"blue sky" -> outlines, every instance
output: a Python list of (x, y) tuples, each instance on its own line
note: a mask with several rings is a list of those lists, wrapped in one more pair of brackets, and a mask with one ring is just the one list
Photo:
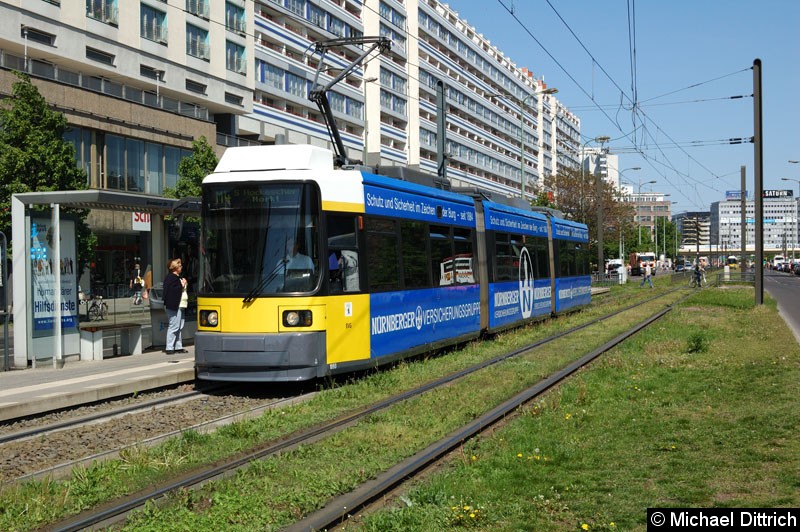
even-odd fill
[[(526, 67), (559, 91), (556, 97), (581, 118), (582, 141), (608, 135), (612, 140), (605, 145), (618, 155), (622, 178), (636, 185), (655, 179), (657, 183), (641, 189), (671, 194), (673, 212), (708, 210), (711, 202), (724, 199), (725, 191), (740, 189), (740, 166), (746, 166), (748, 191), (754, 187), (754, 144), (727, 144), (727, 139), (753, 136), (753, 61), (758, 57), (762, 62), (764, 149), (764, 189), (790, 189), (798, 195), (798, 182), (781, 180), (782, 176), (800, 180), (800, 164), (790, 164), (788, 160), (800, 160), (800, 2), (793, 0), (650, 0), (644, 1), (602, 0), (452, 0), (449, 5), (520, 67)], [(639, 112), (631, 111), (634, 99), (629, 34), (629, 7), (635, 11), (635, 83)]]

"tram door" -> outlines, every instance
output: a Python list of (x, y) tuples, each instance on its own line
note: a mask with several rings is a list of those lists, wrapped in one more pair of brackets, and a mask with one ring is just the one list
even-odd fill
[(343, 214), (327, 216), (327, 248), (323, 251), (327, 257), (329, 294), (327, 310), (326, 339), (327, 363), (332, 364), (342, 362), (369, 358), (370, 349), (369, 294), (361, 293), (362, 283), (361, 255), (359, 243), (360, 215)]

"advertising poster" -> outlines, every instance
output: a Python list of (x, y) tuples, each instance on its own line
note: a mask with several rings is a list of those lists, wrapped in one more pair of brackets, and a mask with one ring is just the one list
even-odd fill
[[(62, 330), (79, 327), (77, 281), (77, 263), (74, 221), (61, 219), (60, 224), (61, 234), (55, 236), (50, 218), (35, 218), (31, 217), (30, 256), (32, 291), (32, 331), (34, 339), (53, 335), (55, 317), (60, 316)], [(60, 237), (61, 260), (57, 262), (53, 254), (55, 239)], [(55, 302), (57, 290), (61, 295), (61, 308), (57, 311)], [(56, 268), (60, 269), (60, 286), (56, 286)]]

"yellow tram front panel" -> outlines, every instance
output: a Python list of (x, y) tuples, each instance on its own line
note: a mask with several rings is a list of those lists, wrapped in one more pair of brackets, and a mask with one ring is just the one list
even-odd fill
[(327, 363), (332, 364), (358, 360), (368, 359), (370, 355), (370, 300), (368, 294), (351, 294), (325, 297), (328, 306), (326, 343), (327, 351)]
[[(203, 327), (198, 322), (198, 331), (211, 332), (247, 334), (289, 332), (315, 332), (324, 331), (326, 326), (325, 305), (325, 298), (319, 297), (300, 297), (258, 298), (248, 303), (244, 303), (241, 298), (214, 298), (204, 297), (198, 299), (198, 312), (205, 310), (217, 310), (219, 314), (219, 322), (217, 327)], [(282, 310), (311, 310), (313, 318), (310, 326), (287, 328), (282, 325)]]
[[(198, 321), (198, 331), (234, 334), (257, 334), (319, 332), (324, 331), (326, 335), (326, 360), (328, 364), (340, 363), (369, 358), (370, 346), (369, 294), (351, 294), (323, 297), (298, 297), (260, 298), (248, 303), (243, 303), (241, 298), (199, 298), (197, 311), (214, 310), (218, 312), (219, 320), (216, 327), (202, 326)], [(312, 323), (308, 326), (286, 327), (282, 321), (284, 311), (311, 311)]]

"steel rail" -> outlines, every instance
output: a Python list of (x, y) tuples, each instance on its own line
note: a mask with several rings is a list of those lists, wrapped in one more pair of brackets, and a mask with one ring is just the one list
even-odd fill
[[(351, 426), (361, 419), (383, 409), (454, 381), (479, 370), (526, 352), (598, 323), (675, 292), (677, 288), (663, 294), (659, 294), (550, 336), (523, 347), (496, 357), (435, 380), (414, 389), (395, 395), (331, 421), (317, 425), (289, 436), (276, 443), (272, 443), (216, 464), (190, 472), (174, 480), (141, 491), (108, 504), (101, 508), (86, 511), (49, 526), (47, 530), (69, 532), (118, 524), (131, 512), (151, 501), (159, 502), (165, 500), (167, 495), (178, 490), (193, 489), (211, 481), (228, 477), (254, 460), (260, 460), (278, 453), (289, 451), (303, 444), (312, 443)], [(661, 312), (668, 311), (673, 303)]]
[(519, 408), (565, 380), (574, 373), (614, 347), (640, 331), (672, 310), (671, 306), (660, 311), (596, 349), (558, 371), (549, 375), (533, 386), (515, 396), (468, 424), (364, 484), (355, 490), (334, 499), (324, 507), (284, 530), (284, 532), (298, 532), (327, 530), (344, 522), (356, 512), (375, 501), (429, 467), (466, 441), (487, 430)]
[[(205, 389), (201, 391), (194, 390), (180, 393), (174, 396), (159, 398), (102, 412), (77, 417), (73, 419), (56, 422), (25, 430), (0, 435), (0, 445), (73, 428), (95, 422), (146, 409), (148, 410), (154, 407), (162, 406), (192, 398), (196, 396), (206, 395), (210, 391), (218, 391), (222, 386), (213, 390)], [(56, 410), (50, 410), (4, 422), (4, 426), (23, 419), (32, 419), (56, 412), (66, 412), (98, 404), (111, 402), (132, 395), (126, 393), (125, 395), (98, 401), (87, 402)], [(151, 392), (158, 389), (144, 391)]]

